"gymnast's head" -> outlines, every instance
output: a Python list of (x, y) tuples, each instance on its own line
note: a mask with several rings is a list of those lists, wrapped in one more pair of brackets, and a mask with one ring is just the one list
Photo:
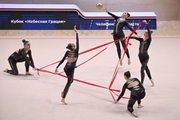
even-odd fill
[[(146, 38), (150, 37), (149, 36), (147, 29), (144, 33), (144, 37)], [(150, 34), (154, 33), (152, 32), (154, 31), (150, 31)]]
[(29, 49), (30, 51), (30, 46), (31, 48), (30, 43), (30, 42), (24, 39), (22, 40), (24, 47), (24, 49), (28, 51)]
[[(148, 31), (145, 31), (144, 33), (144, 37), (147, 38), (149, 37)], [(152, 32), (154, 31), (150, 31), (150, 34), (154, 33)]]
[(122, 18), (128, 19), (126, 18), (130, 17), (130, 14), (128, 12), (124, 12), (122, 15)]
[(72, 51), (75, 50), (75, 44), (73, 43), (69, 43), (66, 48)]
[(127, 80), (131, 77), (131, 73), (129, 71), (125, 71), (127, 72), (124, 72), (124, 76), (125, 80)]

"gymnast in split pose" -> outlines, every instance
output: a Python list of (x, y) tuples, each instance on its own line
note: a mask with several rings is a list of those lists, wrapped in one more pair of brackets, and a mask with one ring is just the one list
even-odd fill
[(12, 70), (6, 69), (3, 71), (13, 75), (17, 75), (19, 74), (17, 66), (17, 63), (21, 62), (25, 62), (26, 73), (24, 74), (28, 75), (32, 75), (33, 74), (29, 73), (29, 66), (30, 66), (35, 70), (36, 70), (33, 60), (31, 51), (30, 46), (30, 42), (25, 40), (22, 40), (23, 44), (24, 44), (24, 48), (22, 48), (17, 50), (11, 55), (10, 56), (8, 59), (9, 63), (11, 67), (11, 69)]
[[(115, 19), (115, 23), (113, 33), (112, 32), (113, 36), (113, 40), (114, 39), (117, 50), (117, 53), (120, 61), (120, 65), (122, 65), (121, 50), (120, 44), (119, 41), (116, 40), (120, 40), (123, 47), (125, 50), (126, 45), (126, 41), (124, 39), (125, 35), (123, 31), (123, 29), (126, 25), (132, 32), (133, 30), (128, 23), (127, 21), (126, 23), (126, 19), (131, 15), (127, 12), (124, 12), (121, 17), (121, 18), (109, 12), (108, 11), (106, 8), (106, 12), (110, 15)], [(126, 53), (128, 60), (128, 65), (132, 64), (131, 63), (130, 58), (129, 51), (130, 50), (126, 49)], [(136, 31), (135, 34), (137, 35)]]
[(68, 44), (66, 48), (68, 49), (63, 58), (60, 62), (56, 68), (55, 72), (58, 72), (58, 67), (63, 63), (66, 58), (67, 58), (67, 62), (64, 68), (64, 70), (67, 76), (67, 82), (65, 87), (62, 93), (61, 94), (62, 100), (60, 101), (66, 105), (67, 103), (66, 104), (65, 99), (71, 84), (73, 82), (74, 72), (74, 71), (76, 67), (76, 63), (78, 59), (79, 49), (79, 41), (78, 34), (76, 28), (76, 26), (74, 26), (74, 30), (76, 33), (76, 47), (75, 44), (71, 43)]
[(131, 39), (135, 39), (139, 41), (140, 43), (139, 50), (139, 54), (138, 54), (141, 65), (141, 71), (140, 69), (141, 75), (141, 82), (143, 85), (145, 76), (144, 70), (145, 70), (152, 84), (153, 87), (154, 85), (154, 83), (152, 79), (150, 71), (147, 64), (148, 64), (149, 58), (148, 50), (152, 40), (151, 36), (152, 32), (149, 28), (146, 20), (144, 20), (143, 23), (146, 24), (147, 31), (144, 33), (144, 38), (136, 37), (133, 36), (129, 38)]
[(121, 99), (124, 94), (126, 89), (130, 90), (131, 92), (130, 98), (127, 106), (128, 111), (133, 115), (133, 116), (138, 117), (137, 113), (135, 112), (134, 111), (133, 107), (136, 101), (138, 102), (138, 108), (142, 108), (144, 106), (141, 106), (141, 99), (143, 99), (144, 98), (146, 93), (145, 94), (145, 89), (138, 79), (136, 78), (131, 78), (131, 75), (129, 71), (128, 71), (124, 73), (124, 78), (126, 81), (126, 82), (123, 87), (122, 90), (122, 91), (117, 100), (116, 103)]

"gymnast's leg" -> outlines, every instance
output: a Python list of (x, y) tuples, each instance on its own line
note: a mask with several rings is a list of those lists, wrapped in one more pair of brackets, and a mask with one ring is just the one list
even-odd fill
[(67, 82), (65, 86), (64, 91), (62, 93), (62, 98), (61, 102), (64, 102), (62, 103), (67, 104), (65, 101), (66, 96), (69, 90), (70, 86), (73, 81), (74, 74), (74, 70), (69, 70), (71, 71), (65, 71), (65, 72), (67, 76)]
[(113, 36), (114, 40), (116, 46), (118, 57), (120, 61), (120, 65), (122, 65), (121, 54), (121, 50), (119, 41), (117, 37), (116, 38), (114, 34)]
[(126, 52), (125, 52), (127, 56), (128, 60), (128, 65), (130, 65), (131, 64), (129, 52), (128, 47), (127, 49), (126, 47), (126, 41), (125, 40), (121, 40), (121, 43), (125, 51), (125, 48), (126, 50)]
[(18, 75), (18, 71), (17, 67), (16, 63), (17, 64), (13, 59), (9, 58), (8, 60), (12, 70), (9, 70), (7, 69), (3, 71), (13, 75)]
[(138, 116), (134, 111), (133, 107), (136, 101), (136, 100), (131, 97), (130, 97), (127, 108), (130, 113), (136, 117), (138, 117)]
[(141, 68), (141, 83), (143, 84), (144, 83), (144, 79), (145, 75), (144, 70), (145, 70), (152, 84), (153, 87), (154, 85), (154, 83), (152, 79), (150, 71), (147, 65), (147, 64), (149, 60), (149, 56), (146, 57), (142, 59), (140, 57), (140, 61), (142, 65)]
[(146, 73), (150, 80), (152, 84), (152, 86), (154, 86), (154, 82), (151, 76), (150, 70), (149, 69), (147, 64), (145, 68)]
[(140, 69), (141, 75), (141, 83), (143, 84), (144, 83), (144, 79), (145, 75), (144, 71), (147, 65), (149, 58), (148, 56), (144, 58), (140, 58), (142, 57), (138, 58), (140, 59), (141, 65), (141, 71)]

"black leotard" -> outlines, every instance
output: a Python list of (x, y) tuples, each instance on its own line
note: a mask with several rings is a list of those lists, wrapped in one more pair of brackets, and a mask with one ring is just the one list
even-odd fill
[(24, 48), (20, 49), (19, 49), (18, 53), (16, 52), (15, 52), (8, 58), (11, 59), (15, 62), (22, 62), (26, 61), (30, 66), (34, 68), (35, 66), (34, 67), (34, 62), (32, 58), (31, 51), (30, 49), (26, 54), (26, 52)]
[(79, 41), (78, 34), (76, 34), (76, 48), (73, 52), (68, 50), (65, 54), (63, 58), (58, 65), (57, 68), (62, 64), (67, 57), (72, 57), (77, 58), (76, 60), (76, 61), (72, 62), (67, 62), (64, 68), (64, 70), (67, 76), (67, 80), (68, 80), (65, 87), (63, 92), (62, 93), (62, 97), (65, 98), (67, 94), (71, 84), (73, 81), (74, 74), (74, 70), (76, 66), (76, 64), (78, 58), (79, 51)]
[[(66, 58), (72, 56), (78, 59), (79, 47), (79, 41), (78, 34), (76, 34), (76, 50), (75, 48), (74, 52), (68, 50), (68, 52), (67, 50), (63, 58), (58, 65), (57, 68), (63, 63)], [(75, 68), (76, 66), (77, 59), (75, 62), (69, 63), (67, 61), (66, 66), (71, 66)]]
[(148, 31), (148, 36), (149, 36), (147, 40), (146, 41), (142, 38), (135, 37), (133, 36), (129, 38), (131, 39), (135, 39), (139, 41), (140, 42), (139, 51), (139, 55), (138, 53), (139, 57), (144, 57), (148, 56), (148, 50), (152, 40), (151, 35), (150, 29), (149, 28), (147, 23), (146, 26), (146, 27)]
[(139, 55), (138, 53), (139, 59), (142, 65), (141, 68), (141, 83), (145, 82), (144, 81), (145, 73), (144, 75), (144, 70), (145, 70), (150, 80), (152, 79), (150, 71), (147, 64), (148, 64), (149, 58), (148, 50), (152, 40), (151, 33), (150, 29), (149, 28), (147, 23), (146, 26), (148, 32), (148, 36), (149, 36), (147, 40), (145, 40), (142, 38), (134, 37), (130, 37), (130, 39), (135, 39), (139, 41), (140, 42), (139, 49)]
[[(123, 37), (124, 36), (123, 27), (127, 26), (132, 32), (134, 30), (130, 27), (129, 23), (124, 20), (125, 21), (121, 20), (123, 21), (117, 19), (121, 19), (119, 17), (109, 12), (106, 12), (113, 17), (116, 21), (114, 27), (113, 33), (114, 35), (118, 35), (119, 37)], [(136, 31), (135, 34), (137, 34)]]
[(142, 99), (144, 96), (145, 95), (141, 94), (141, 92), (145, 92), (145, 90), (141, 83), (140, 82), (137, 78), (131, 78), (133, 79), (129, 79), (124, 85), (122, 89), (122, 91), (117, 100), (118, 102), (124, 94), (126, 89), (130, 90), (131, 92), (131, 97), (135, 99), (136, 100)]

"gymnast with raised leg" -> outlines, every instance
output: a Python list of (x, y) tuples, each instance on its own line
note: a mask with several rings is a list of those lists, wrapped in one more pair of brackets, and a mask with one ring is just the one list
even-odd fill
[[(127, 21), (126, 23), (126, 19), (131, 15), (127, 12), (124, 12), (121, 17), (121, 18), (109, 12), (108, 11), (106, 8), (106, 12), (114, 18), (116, 22), (115, 21), (114, 29), (112, 35), (113, 33), (113, 37), (114, 41), (116, 41), (115, 43), (117, 50), (118, 57), (120, 61), (120, 65), (122, 65), (121, 50), (120, 44), (119, 41), (116, 40), (120, 40), (123, 47), (125, 50), (126, 45), (126, 41), (124, 39), (125, 35), (123, 31), (123, 29), (126, 25), (132, 32), (133, 30), (128, 23)], [(129, 51), (130, 50), (126, 49), (126, 53), (128, 60), (128, 65), (132, 64), (131, 63), (130, 58)], [(135, 34), (137, 34), (136, 31)]]
[(26, 71), (25, 75), (32, 75), (29, 71), (29, 66), (30, 66), (35, 70), (36, 70), (32, 56), (31, 50), (30, 47), (30, 42), (25, 40), (22, 40), (23, 44), (24, 44), (24, 48), (19, 49), (15, 51), (12, 55), (9, 56), (8, 60), (12, 70), (6, 69), (3, 71), (13, 75), (17, 75), (19, 74), (17, 66), (17, 63), (21, 62), (25, 62), (25, 65)]
[(145, 70), (152, 84), (153, 87), (154, 85), (154, 83), (152, 79), (150, 71), (147, 64), (148, 64), (149, 58), (148, 50), (152, 40), (151, 33), (152, 35), (152, 30), (151, 32), (149, 28), (146, 20), (144, 20), (143, 23), (146, 24), (147, 31), (144, 33), (144, 38), (136, 37), (133, 36), (129, 38), (131, 39), (135, 39), (139, 41), (140, 43), (139, 50), (139, 54), (138, 54), (141, 65), (141, 71), (140, 69), (141, 75), (141, 82), (143, 85), (145, 76), (144, 70)]
[(133, 107), (136, 101), (138, 102), (138, 108), (142, 108), (144, 106), (141, 106), (141, 99), (143, 99), (144, 98), (146, 93), (145, 94), (145, 89), (141, 83), (137, 78), (131, 78), (131, 75), (129, 71), (128, 71), (124, 73), (124, 78), (126, 81), (126, 82), (123, 87), (122, 90), (122, 91), (117, 100), (116, 103), (122, 98), (124, 94), (126, 89), (130, 90), (131, 92), (129, 101), (127, 107), (127, 109), (133, 116), (138, 117), (138, 114), (135, 112), (134, 111)]
[(65, 87), (62, 93), (61, 94), (62, 100), (60, 101), (66, 105), (67, 103), (66, 104), (65, 99), (71, 84), (72, 84), (74, 75), (74, 71), (76, 67), (76, 63), (78, 59), (79, 49), (79, 41), (78, 34), (76, 28), (76, 26), (74, 26), (74, 30), (76, 33), (76, 47), (75, 44), (71, 43), (68, 44), (66, 48), (68, 49), (63, 58), (60, 62), (56, 68), (55, 72), (58, 72), (58, 67), (63, 63), (66, 58), (67, 58), (67, 62), (64, 68), (64, 70), (67, 76), (67, 82)]

